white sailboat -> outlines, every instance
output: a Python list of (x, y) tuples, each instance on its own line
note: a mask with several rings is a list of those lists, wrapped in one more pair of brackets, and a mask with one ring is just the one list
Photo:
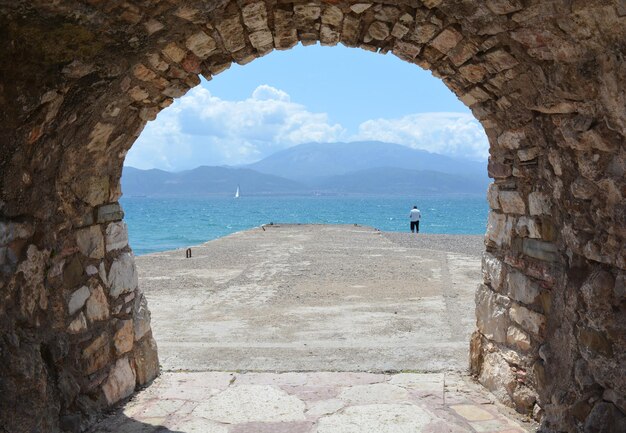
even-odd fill
[(238, 185), (236, 190), (234, 198), (239, 198), (240, 196), (240, 189), (239, 185)]

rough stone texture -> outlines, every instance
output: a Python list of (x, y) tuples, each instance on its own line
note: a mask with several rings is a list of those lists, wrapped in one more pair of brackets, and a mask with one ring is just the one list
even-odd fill
[(109, 306), (107, 298), (102, 287), (103, 286), (98, 285), (92, 292), (90, 297), (86, 302), (85, 314), (90, 322), (95, 322), (109, 318)]
[(125, 293), (131, 292), (137, 288), (138, 284), (138, 278), (133, 256), (129, 253), (123, 253), (113, 262), (108, 273), (108, 282), (110, 286), (110, 296), (116, 298), (122, 294)]
[[(292, 372), (286, 373), (182, 372), (165, 372), (153, 384), (91, 429), (89, 433), (128, 433), (165, 431), (175, 433), (415, 433), (464, 433), (471, 432), (510, 433), (528, 433), (536, 431), (536, 424), (493, 400), (493, 396), (465, 375), (457, 373), (415, 373), (381, 374), (346, 372)], [(362, 403), (351, 398), (369, 388), (374, 390), (367, 395), (377, 398), (375, 403)], [(394, 393), (377, 394), (376, 389), (394, 389)], [(396, 397), (400, 394), (404, 397), (402, 402)], [(248, 421), (260, 418), (264, 421)]]
[(103, 386), (103, 391), (108, 403), (113, 404), (131, 395), (135, 388), (135, 374), (127, 358), (121, 358), (123, 359), (118, 359), (110, 372), (107, 380)]
[(81, 309), (87, 300), (90, 296), (90, 291), (87, 286), (83, 286), (74, 292), (70, 297), (68, 304), (68, 311), (71, 316), (77, 311)]
[(86, 228), (77, 231), (76, 237), (76, 241), (79, 249), (82, 254), (90, 258), (104, 258), (104, 242), (100, 227), (97, 225)]
[(106, 247), (106, 251), (108, 252), (125, 248), (128, 244), (128, 236), (127, 227), (124, 222), (113, 222), (107, 226), (105, 234), (106, 234), (105, 241)]
[[(622, 1), (557, 2), (536, 0), (512, 1), (395, 0), (384, 3), (332, 1), (343, 17), (341, 25), (337, 11), (325, 13), (329, 2), (266, 2), (251, 15), (249, 2), (195, 0), (159, 2), (126, 2), (17, 0), (0, 5), (0, 258), (0, 378), (0, 424), (12, 432), (51, 431), (77, 417), (86, 420), (103, 405), (102, 384), (118, 358), (111, 354), (112, 321), (104, 321), (87, 337), (67, 332), (70, 319), (61, 312), (67, 293), (97, 278), (108, 293), (110, 287), (102, 276), (121, 253), (111, 250), (99, 259), (98, 242), (76, 247), (79, 230), (92, 226), (104, 233), (107, 223), (124, 218), (119, 203), (119, 182), (124, 156), (148, 120), (200, 82), (198, 74), (209, 77), (227, 69), (232, 62), (245, 64), (275, 48), (286, 49), (298, 43), (341, 43), (383, 53), (391, 51), (402, 59), (434, 72), (470, 109), (486, 130), (491, 146), (488, 171), (500, 191), (516, 192), (525, 205), (524, 212), (516, 199), (512, 209), (492, 207), (485, 247), (506, 271), (515, 269), (536, 281), (545, 291), (535, 305), (510, 304), (546, 317), (526, 352), (478, 333), (472, 344), (472, 369), (488, 387), (514, 371), (520, 386), (500, 396), (519, 409), (542, 414), (543, 431), (591, 432), (594, 424), (617, 426), (618, 408), (602, 398), (609, 388), (619, 397), (626, 395), (624, 374), (626, 306), (619, 289), (604, 290), (591, 304), (581, 298), (580, 288), (590, 275), (605, 271), (615, 282), (626, 267), (626, 232), (624, 220), (626, 110), (624, 49), (626, 12)], [(110, 318), (133, 315), (136, 310), (122, 296), (109, 298)], [(55, 379), (61, 368), (82, 385), (78, 396), (63, 390)], [(117, 273), (113, 293), (137, 291), (132, 284), (121, 284)], [(95, 342), (103, 343), (87, 363), (81, 351)], [(589, 372), (575, 379), (570, 372), (583, 363)], [(84, 270), (89, 264), (105, 270), (89, 277)], [(493, 369), (487, 362), (492, 354), (503, 360)], [(534, 216), (534, 228), (518, 219)], [(133, 268), (131, 255), (124, 269)], [(525, 325), (535, 323), (520, 319), (522, 331)]]

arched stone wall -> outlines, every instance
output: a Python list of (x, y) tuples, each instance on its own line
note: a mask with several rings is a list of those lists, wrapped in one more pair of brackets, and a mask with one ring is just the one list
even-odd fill
[(0, 277), (0, 425), (8, 432), (79, 430), (97, 413), (151, 380), (158, 372), (156, 347), (150, 331), (148, 310), (137, 281), (119, 200), (123, 158), (147, 121), (199, 82), (199, 73), (209, 79), (235, 63), (245, 64), (276, 49), (287, 49), (298, 43), (343, 44), (397, 57), (432, 71), (469, 107), (486, 130), (491, 145), (489, 174), (495, 179), (488, 192), (490, 211), (483, 268), (484, 280), (476, 295), (477, 329), (471, 341), (471, 372), (503, 401), (542, 420), (544, 431), (616, 431), (624, 428), (626, 407), (625, 221), (626, 123), (626, 6), (623, 1), (477, 0), (389, 0), (381, 2), (338, 0), (56, 0), (0, 2)]

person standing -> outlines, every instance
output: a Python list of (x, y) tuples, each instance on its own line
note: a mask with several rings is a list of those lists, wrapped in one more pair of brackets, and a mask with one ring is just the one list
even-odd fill
[(419, 223), (421, 218), (421, 214), (417, 206), (414, 206), (412, 210), (411, 209), (409, 217), (410, 219), (410, 226), (411, 232), (419, 233)]

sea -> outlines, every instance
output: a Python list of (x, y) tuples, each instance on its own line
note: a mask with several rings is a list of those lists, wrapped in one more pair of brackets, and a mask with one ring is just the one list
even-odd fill
[(139, 255), (192, 246), (240, 231), (272, 223), (358, 224), (375, 227), (383, 231), (410, 232), (408, 214), (413, 205), (417, 205), (421, 212), (420, 232), (435, 234), (485, 234), (488, 206), (484, 195), (447, 195), (443, 196), (307, 196), (303, 197), (283, 196), (274, 196), (186, 198), (124, 197), (120, 200), (128, 226), (130, 243), (135, 254)]

